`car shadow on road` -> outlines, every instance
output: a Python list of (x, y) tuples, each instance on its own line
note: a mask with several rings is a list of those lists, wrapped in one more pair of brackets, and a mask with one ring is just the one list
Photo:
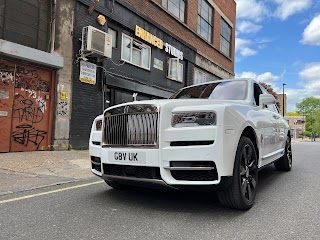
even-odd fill
[[(90, 201), (95, 201), (98, 203), (105, 202), (106, 207), (114, 207), (116, 208), (120, 206), (126, 209), (134, 209), (139, 208), (147, 209), (151, 211), (176, 212), (182, 212), (186, 213), (210, 215), (214, 213), (218, 217), (219, 215), (223, 216), (236, 217), (248, 213), (245, 211), (240, 211), (223, 207), (220, 203), (215, 193), (189, 191), (167, 190), (159, 190), (139, 188), (133, 187), (127, 190), (119, 190), (113, 189), (106, 185), (106, 190), (99, 192), (91, 197)], [(269, 188), (275, 187), (278, 178), (280, 178), (282, 173), (278, 171), (277, 172), (273, 166), (269, 166), (259, 171), (259, 180), (256, 200), (259, 200), (259, 197), (264, 195), (265, 191), (269, 192)]]

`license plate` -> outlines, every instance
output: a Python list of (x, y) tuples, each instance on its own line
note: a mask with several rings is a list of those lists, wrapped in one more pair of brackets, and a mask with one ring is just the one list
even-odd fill
[(109, 161), (114, 162), (122, 163), (137, 164), (145, 164), (146, 162), (146, 156), (145, 152), (130, 152), (116, 151), (114, 152), (109, 152)]

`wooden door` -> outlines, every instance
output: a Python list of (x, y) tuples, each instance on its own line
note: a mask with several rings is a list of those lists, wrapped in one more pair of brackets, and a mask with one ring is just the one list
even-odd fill
[(0, 152), (9, 152), (10, 148), (11, 136), (12, 110), (14, 91), (14, 79), (15, 65), (6, 61), (0, 59)]
[(44, 69), (19, 64), (11, 63), (12, 69), (14, 69), (13, 74), (12, 86), (9, 91), (9, 95), (8, 102), (11, 103), (11, 112), (6, 118), (6, 123), (11, 117), (11, 123), (4, 127), (6, 132), (10, 128), (9, 142), (7, 136), (6, 141), (0, 142), (0, 149), (8, 150), (8, 141), (9, 143), (9, 151), (24, 151), (47, 150), (50, 144), (51, 132), (52, 105), (51, 101), (52, 91), (52, 72)]

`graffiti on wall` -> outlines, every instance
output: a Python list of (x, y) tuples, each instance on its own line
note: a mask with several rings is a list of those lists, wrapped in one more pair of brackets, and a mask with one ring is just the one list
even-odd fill
[(42, 99), (42, 97), (38, 96), (37, 100), (36, 98), (36, 103), (37, 105), (39, 110), (43, 113), (45, 112), (46, 109), (47, 111), (47, 108), (45, 100)]
[(0, 99), (8, 99), (9, 97), (9, 91), (6, 91), (0, 90)]
[(14, 81), (14, 73), (15, 67), (2, 62), (0, 62), (0, 87), (3, 86), (1, 87), (9, 86), (9, 83)]
[(43, 109), (46, 107), (40, 103), (39, 104), (35, 101), (31, 99), (25, 98), (21, 95), (16, 93), (13, 108), (13, 118), (17, 118), (19, 122), (21, 122), (25, 121), (32, 124), (38, 123), (42, 121), (44, 117), (44, 113)]
[(10, 82), (13, 82), (14, 77), (12, 72), (10, 72), (2, 71), (0, 68), (0, 86), (8, 86)]
[(34, 144), (37, 148), (38, 150), (39, 146), (44, 139), (47, 133), (47, 132), (37, 129), (31, 125), (29, 124), (22, 124), (16, 127), (17, 130), (12, 132), (12, 137), (14, 141), (22, 145), (28, 146), (27, 145), (30, 143)]
[(15, 88), (20, 88), (21, 90), (30, 91), (38, 91), (49, 92), (50, 90), (50, 81), (42, 79), (41, 77), (37, 72), (37, 70), (29, 69), (26, 68), (22, 66), (18, 66), (8, 64), (0, 61), (0, 86), (8, 86), (10, 81), (14, 83)]
[(58, 107), (57, 114), (60, 116), (65, 116), (67, 114), (68, 110), (68, 103), (65, 101), (61, 101), (58, 103)]

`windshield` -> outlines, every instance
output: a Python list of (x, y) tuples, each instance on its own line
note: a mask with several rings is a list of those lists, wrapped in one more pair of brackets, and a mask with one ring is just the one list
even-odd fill
[(235, 81), (214, 82), (214, 83), (199, 85), (183, 89), (180, 90), (173, 95), (170, 99), (180, 99), (199, 98), (203, 99), (226, 100), (245, 100), (247, 96), (247, 81), (241, 80), (233, 80)]

